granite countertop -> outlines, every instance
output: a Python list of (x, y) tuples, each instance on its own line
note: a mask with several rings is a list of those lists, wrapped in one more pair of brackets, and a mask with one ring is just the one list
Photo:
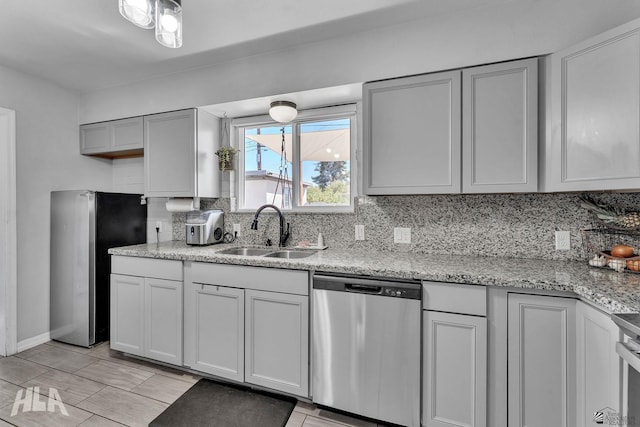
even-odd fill
[(551, 290), (572, 292), (610, 312), (640, 312), (640, 274), (618, 273), (610, 269), (589, 267), (586, 262), (467, 256), (452, 256), (411, 253), (326, 249), (306, 258), (296, 259), (285, 259), (218, 254), (220, 250), (239, 245), (227, 244), (200, 247), (185, 245), (184, 240), (136, 245), (110, 249), (109, 254), (154, 258), (294, 269), (437, 281), (444, 282), (493, 286), (506, 286), (527, 289)]

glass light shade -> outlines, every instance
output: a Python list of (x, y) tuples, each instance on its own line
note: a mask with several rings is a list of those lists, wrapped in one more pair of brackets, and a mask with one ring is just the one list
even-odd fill
[(288, 123), (292, 121), (297, 115), (296, 104), (292, 102), (286, 101), (275, 101), (270, 104), (269, 114), (272, 119), (280, 123)]
[(178, 48), (182, 46), (182, 8), (180, 2), (172, 0), (156, 0), (155, 11), (156, 30), (155, 33), (157, 41), (164, 46), (172, 48)]
[(137, 26), (146, 29), (152, 29), (155, 25), (155, 0), (119, 0), (119, 11), (122, 16)]

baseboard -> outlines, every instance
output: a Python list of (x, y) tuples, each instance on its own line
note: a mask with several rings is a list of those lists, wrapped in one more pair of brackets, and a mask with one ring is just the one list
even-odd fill
[(23, 340), (17, 343), (17, 351), (18, 353), (47, 342), (50, 341), (50, 332), (47, 332), (40, 335)]

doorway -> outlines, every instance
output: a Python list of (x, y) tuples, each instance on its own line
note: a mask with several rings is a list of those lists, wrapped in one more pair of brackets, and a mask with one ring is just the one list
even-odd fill
[(5, 356), (13, 354), (17, 351), (17, 255), (16, 192), (16, 137), (15, 110), (0, 108), (0, 356)]

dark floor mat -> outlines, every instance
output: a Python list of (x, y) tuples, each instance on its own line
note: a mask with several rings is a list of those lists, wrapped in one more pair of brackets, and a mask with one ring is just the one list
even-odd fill
[(221, 427), (284, 427), (297, 402), (295, 398), (285, 397), (263, 392), (255, 391), (240, 386), (228, 385), (205, 379), (201, 379), (183, 395), (150, 423), (150, 427), (204, 426)]

